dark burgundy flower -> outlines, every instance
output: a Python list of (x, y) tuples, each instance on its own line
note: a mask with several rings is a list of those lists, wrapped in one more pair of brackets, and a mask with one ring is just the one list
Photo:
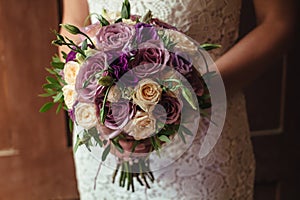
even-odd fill
[(178, 72), (183, 75), (185, 75), (191, 72), (192, 72), (193, 66), (191, 62), (187, 60), (186, 56), (181, 56), (179, 53), (175, 52), (176, 53), (170, 52), (170, 58), (167, 64), (167, 66), (169, 66), (176, 70)]
[(203, 79), (197, 70), (193, 67), (191, 72), (187, 74), (184, 76), (188, 81), (191, 85), (194, 91), (197, 96), (202, 96), (205, 90), (204, 85), (205, 84)]
[(175, 124), (179, 122), (180, 120), (181, 113), (182, 107), (182, 102), (172, 93), (163, 93), (160, 101), (155, 107), (153, 111), (153, 116), (161, 121), (165, 121), (166, 124)]

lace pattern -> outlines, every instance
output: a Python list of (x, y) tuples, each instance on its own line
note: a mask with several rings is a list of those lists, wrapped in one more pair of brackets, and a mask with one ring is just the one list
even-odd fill
[[(191, 147), (173, 164), (154, 173), (156, 180), (151, 189), (147, 190), (137, 184), (135, 185), (136, 191), (132, 193), (124, 188), (120, 188), (117, 183), (111, 184), (113, 170), (104, 166), (102, 166), (97, 182), (96, 188), (94, 191), (94, 179), (99, 165), (99, 161), (83, 147), (78, 149), (75, 155), (76, 172), (81, 199), (133, 199), (142, 200), (147, 199), (160, 200), (164, 199), (215, 200), (252, 200), (255, 164), (250, 137), (245, 106), (245, 101), (242, 93), (236, 93), (235, 95), (228, 97), (227, 114), (225, 125), (222, 133), (217, 143), (210, 153), (205, 157), (200, 159), (198, 155), (200, 147), (201, 134), (198, 134)], [(145, 13), (149, 9), (152, 11), (154, 16), (174, 25), (201, 43), (205, 42), (220, 43), (223, 47), (213, 55), (217, 58), (232, 46), (236, 40), (238, 35), (239, 15), (241, 4), (241, 0), (142, 0), (131, 0), (132, 9), (132, 13), (137, 14)], [(91, 13), (96, 12), (100, 13), (103, 8), (112, 11), (119, 11), (123, 0), (88, 0)], [(76, 132), (78, 127), (74, 127)]]

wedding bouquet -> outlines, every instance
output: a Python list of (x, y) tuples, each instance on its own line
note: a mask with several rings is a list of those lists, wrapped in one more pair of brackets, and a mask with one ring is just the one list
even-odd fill
[(173, 142), (175, 137), (179, 137), (184, 144), (188, 138), (196, 135), (194, 128), (188, 126), (186, 120), (195, 120), (198, 115), (205, 116), (204, 110), (211, 108), (210, 95), (206, 83), (209, 78), (214, 75), (214, 71), (209, 71), (205, 58), (201, 52), (219, 47), (212, 44), (199, 45), (172, 26), (152, 17), (150, 10), (144, 17), (130, 15), (130, 3), (125, 0), (121, 12), (112, 18), (108, 12), (98, 15), (99, 22), (81, 29), (69, 24), (62, 25), (68, 32), (81, 36), (81, 41), (78, 45), (70, 39), (56, 32), (56, 39), (52, 43), (59, 46), (65, 45), (70, 48), (69, 54), (63, 53), (64, 62), (60, 60), (57, 56), (53, 58), (52, 67), (46, 70), (53, 75), (46, 77), (47, 83), (43, 87), (46, 93), (41, 95), (45, 97), (52, 96), (54, 100), (45, 104), (40, 111), (44, 112), (50, 109), (54, 103), (58, 103), (57, 113), (63, 108), (68, 111), (70, 118), (77, 126), (82, 127), (82, 131), (77, 136), (77, 141), (74, 147), (74, 152), (82, 144), (91, 151), (92, 147), (103, 148), (101, 159), (104, 163), (109, 153), (117, 159), (117, 166), (113, 178), (113, 182), (120, 171), (119, 182), (120, 186), (124, 187), (127, 180), (127, 189), (134, 191), (134, 180), (150, 188), (148, 181), (154, 181), (154, 177), (150, 169), (149, 156), (153, 151), (159, 154), (161, 150)]

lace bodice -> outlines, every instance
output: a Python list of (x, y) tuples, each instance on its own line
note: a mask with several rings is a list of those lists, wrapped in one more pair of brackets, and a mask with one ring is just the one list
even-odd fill
[[(156, 181), (150, 190), (145, 191), (143, 187), (136, 186), (137, 191), (134, 193), (129, 192), (115, 184), (110, 183), (113, 170), (103, 166), (97, 180), (97, 186), (94, 191), (94, 179), (99, 165), (99, 161), (83, 147), (78, 149), (75, 155), (76, 171), (79, 191), (82, 199), (178, 199), (225, 200), (229, 199), (238, 200), (248, 200), (252, 199), (252, 195), (254, 176), (254, 161), (247, 120), (244, 97), (240, 92), (228, 97), (227, 114), (225, 125), (222, 133), (217, 143), (207, 156), (203, 158), (199, 158), (200, 141), (201, 137), (199, 133), (190, 149), (174, 163), (166, 168), (155, 172)], [(141, 14), (145, 13), (150, 9), (155, 17), (159, 18), (177, 27), (184, 32), (200, 43), (208, 42), (222, 44), (222, 49), (215, 51), (214, 57), (217, 58), (230, 48), (235, 42), (238, 36), (239, 17), (241, 4), (241, 0), (130, 0), (131, 6), (132, 14)], [(95, 12), (100, 13), (104, 9), (111, 11), (120, 11), (123, 0), (88, 0), (91, 14)], [(78, 131), (75, 128), (74, 133), (74, 137)]]

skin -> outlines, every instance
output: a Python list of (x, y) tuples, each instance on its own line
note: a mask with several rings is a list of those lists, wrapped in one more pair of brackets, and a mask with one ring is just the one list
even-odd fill
[[(287, 49), (287, 45), (292, 43), (296, 17), (296, 0), (253, 0), (256, 14), (257, 26), (215, 62), (222, 76), (228, 96), (238, 90), (240, 90), (250, 83), (266, 70), (268, 66), (272, 63), (273, 59), (283, 54)], [(64, 6), (63, 23), (69, 23), (78, 26), (83, 26), (85, 20), (89, 13), (88, 10), (88, 5), (86, 0), (73, 0), (64, 0)], [(60, 32), (76, 40), (74, 36), (69, 34), (63, 30)], [(60, 50), (68, 51), (66, 48), (62, 47)]]

